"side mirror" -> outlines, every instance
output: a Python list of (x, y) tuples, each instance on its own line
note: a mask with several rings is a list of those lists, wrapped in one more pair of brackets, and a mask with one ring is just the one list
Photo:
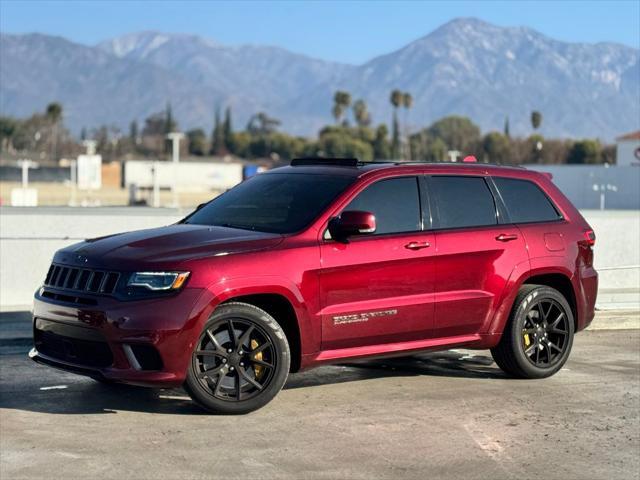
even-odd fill
[(337, 241), (345, 242), (351, 236), (363, 234), (370, 234), (376, 232), (376, 221), (375, 217), (372, 213), (364, 211), (344, 211), (339, 217), (335, 217), (330, 220), (328, 227), (332, 238)]
[(195, 211), (197, 211), (204, 207), (209, 202), (205, 202), (200, 204), (196, 207)]

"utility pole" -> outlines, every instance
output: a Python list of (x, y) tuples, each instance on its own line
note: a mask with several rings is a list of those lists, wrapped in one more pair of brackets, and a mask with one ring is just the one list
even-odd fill
[(175, 208), (179, 207), (177, 187), (178, 166), (179, 162), (179, 146), (180, 140), (184, 138), (184, 134), (179, 132), (172, 132), (167, 135), (168, 139), (172, 141), (172, 150), (173, 172), (173, 182), (172, 186), (173, 202), (173, 207)]

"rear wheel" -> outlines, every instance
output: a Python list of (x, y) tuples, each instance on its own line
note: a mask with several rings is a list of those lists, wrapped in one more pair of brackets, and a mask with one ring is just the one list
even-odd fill
[(287, 378), (290, 364), (290, 352), (285, 334), (274, 318), (264, 311), (252, 305), (241, 303), (229, 303), (218, 308), (204, 327), (193, 352), (184, 387), (191, 397), (204, 408), (217, 413), (238, 414), (250, 412), (263, 406), (271, 400), (282, 388)]
[(525, 285), (520, 290), (515, 300), (511, 315), (500, 342), (491, 352), (496, 364), (507, 373), (520, 378), (544, 378), (552, 375), (562, 368), (569, 356), (573, 342), (574, 328), (574, 319), (570, 306), (562, 294), (553, 288), (537, 285)]

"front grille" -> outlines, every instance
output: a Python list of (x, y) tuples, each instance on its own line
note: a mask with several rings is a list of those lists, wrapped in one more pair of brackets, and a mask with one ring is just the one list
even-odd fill
[(66, 290), (74, 292), (82, 292), (108, 295), (114, 293), (121, 273), (116, 272), (81, 268), (52, 264), (46, 276), (44, 283), (45, 286), (61, 290)]
[(37, 319), (34, 328), (34, 343), (37, 350), (41, 353), (52, 358), (79, 365), (97, 368), (104, 368), (113, 364), (113, 356), (111, 350), (104, 338), (99, 332), (81, 327), (76, 327), (49, 321)]

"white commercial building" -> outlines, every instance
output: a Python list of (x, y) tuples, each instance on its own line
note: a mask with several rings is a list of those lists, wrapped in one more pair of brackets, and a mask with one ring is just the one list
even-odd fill
[(616, 166), (629, 166), (631, 165), (640, 166), (640, 130), (629, 133), (616, 138)]

